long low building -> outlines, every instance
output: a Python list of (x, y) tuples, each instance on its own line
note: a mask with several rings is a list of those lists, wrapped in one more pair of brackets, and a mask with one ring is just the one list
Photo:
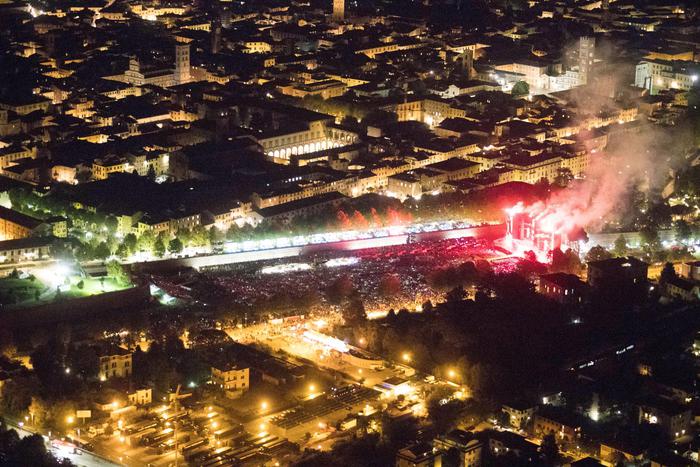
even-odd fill
[(259, 221), (265, 220), (283, 223), (284, 224), (289, 222), (296, 217), (316, 214), (329, 207), (333, 206), (338, 207), (342, 201), (346, 199), (346, 195), (336, 192), (325, 193), (320, 195), (260, 209), (254, 212), (259, 216)]
[(29, 237), (43, 222), (40, 220), (11, 209), (0, 206), (0, 240), (14, 240)]
[(52, 249), (56, 241), (55, 237), (30, 237), (20, 239), (0, 241), (0, 263), (16, 263), (24, 261), (30, 261), (48, 259), (52, 258)]

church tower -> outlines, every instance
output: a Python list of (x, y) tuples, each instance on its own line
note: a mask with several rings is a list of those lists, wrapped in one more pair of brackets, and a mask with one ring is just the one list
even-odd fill
[(175, 49), (175, 71), (174, 75), (176, 84), (182, 84), (190, 81), (190, 44), (176, 44)]
[(345, 16), (345, 0), (333, 0), (333, 8), (332, 19), (335, 21), (340, 21), (344, 20)]
[(579, 64), (580, 84), (584, 85), (588, 83), (594, 61), (595, 43), (595, 37), (584, 36), (579, 39)]

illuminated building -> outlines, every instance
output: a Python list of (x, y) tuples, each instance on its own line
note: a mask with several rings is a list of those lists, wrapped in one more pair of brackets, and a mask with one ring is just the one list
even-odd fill
[(584, 36), (579, 39), (579, 84), (584, 85), (588, 83), (594, 61), (595, 43), (595, 37)]
[(410, 446), (403, 449), (399, 450), (396, 456), (396, 467), (438, 467), (442, 466), (442, 453), (434, 449), (431, 445), (422, 443)]
[(581, 437), (581, 418), (572, 413), (549, 406), (543, 406), (534, 417), (534, 433), (540, 436), (544, 436), (549, 434), (553, 434), (558, 442), (572, 442)]
[(512, 403), (502, 405), (502, 411), (508, 415), (510, 425), (516, 429), (525, 429), (532, 419), (536, 410), (536, 407), (530, 404), (520, 403)]
[(239, 397), (250, 388), (249, 375), (249, 368), (240, 367), (232, 364), (224, 364), (217, 366), (211, 366), (211, 380), (214, 385), (225, 392), (227, 397), (234, 399)]
[(388, 178), (388, 182), (386, 190), (387, 196), (395, 197), (403, 200), (407, 198), (420, 198), (423, 192), (419, 178), (408, 173), (399, 173)]
[(129, 68), (121, 75), (113, 76), (107, 78), (122, 81), (138, 86), (151, 85), (163, 87), (168, 87), (189, 82), (191, 73), (190, 56), (190, 48), (189, 44), (175, 44), (175, 56), (173, 68), (168, 68), (155, 65), (153, 66), (144, 64), (138, 57), (132, 57), (129, 61)]
[(466, 110), (453, 107), (449, 101), (444, 100), (437, 98), (417, 98), (413, 100), (402, 100), (382, 107), (382, 109), (391, 112), (396, 113), (399, 121), (420, 121), (432, 127), (438, 125), (446, 118), (463, 118), (467, 116)]
[(697, 82), (700, 75), (700, 66), (693, 62), (666, 61), (664, 60), (645, 60), (640, 61), (636, 66), (635, 75), (635, 86), (641, 88), (647, 89), (651, 95), (656, 94), (664, 90), (674, 89), (686, 91), (693, 87)]
[(345, 16), (345, 0), (333, 0), (333, 8), (332, 19), (335, 21), (340, 21), (344, 20)]
[(538, 290), (539, 293), (562, 304), (581, 304), (584, 300), (587, 289), (587, 285), (575, 275), (562, 273), (555, 273), (541, 275)]
[(103, 180), (113, 173), (134, 172), (141, 176), (147, 176), (151, 167), (156, 176), (168, 174), (170, 166), (170, 156), (168, 153), (146, 152), (141, 154), (107, 158), (94, 160), (92, 166), (92, 175), (95, 180)]
[(641, 463), (645, 458), (645, 447), (639, 443), (629, 439), (628, 437), (622, 440), (608, 440), (601, 442), (600, 449), (600, 459), (611, 464), (617, 463), (620, 459), (624, 459), (624, 462), (633, 463)]
[(190, 79), (190, 48), (189, 44), (177, 44), (175, 47), (175, 73), (174, 71), (175, 84), (180, 84), (188, 82)]
[(50, 258), (54, 239), (49, 237), (30, 237), (14, 240), (0, 241), (0, 262), (7, 262), (14, 263), (33, 260), (40, 260)]
[(338, 192), (331, 192), (315, 196), (301, 199), (257, 210), (255, 214), (259, 215), (261, 220), (267, 220), (287, 224), (297, 217), (314, 215), (333, 208), (338, 208), (343, 200), (347, 197)]
[(266, 131), (257, 139), (268, 158), (276, 163), (288, 165), (293, 155), (301, 155), (316, 152), (327, 149), (350, 145), (356, 142), (357, 134), (341, 128), (330, 125), (327, 116), (322, 116), (306, 122), (297, 122)]
[(0, 99), (0, 109), (13, 112), (18, 115), (26, 115), (36, 111), (46, 112), (51, 104), (51, 101), (38, 95), (32, 95), (10, 94)]
[(700, 280), (700, 261), (693, 261), (689, 262), (682, 263), (680, 272), (681, 276), (687, 279), (696, 281)]
[(330, 79), (329, 80), (317, 81), (312, 83), (306, 84), (290, 83), (292, 84), (278, 86), (277, 89), (283, 94), (295, 97), (302, 98), (309, 96), (319, 96), (324, 99), (342, 96), (348, 89), (344, 83)]
[(29, 146), (13, 144), (6, 147), (0, 148), (0, 169), (3, 169), (15, 162), (23, 159), (30, 158), (34, 159), (37, 155), (37, 148), (34, 146)]
[(676, 298), (689, 302), (695, 301), (700, 298), (700, 286), (696, 283), (690, 281), (680, 277), (673, 277), (668, 280), (665, 285), (665, 292), (669, 297)]
[(0, 206), (0, 240), (12, 240), (25, 238), (30, 236), (39, 226), (43, 224), (41, 220), (28, 216), (17, 211)]
[(140, 388), (130, 391), (126, 394), (130, 404), (138, 406), (151, 404), (152, 400), (152, 388)]
[(434, 443), (435, 447), (446, 452), (453, 448), (459, 452), (459, 465), (466, 467), (478, 467), (482, 465), (482, 454), (485, 444), (482, 439), (473, 433), (458, 429), (454, 429), (445, 435), (435, 438)]
[(54, 181), (72, 184), (78, 183), (77, 182), (76, 176), (79, 170), (75, 167), (70, 167), (63, 165), (54, 165), (51, 169), (52, 178)]
[(638, 411), (638, 423), (647, 423), (659, 426), (668, 437), (670, 439), (677, 439), (686, 435), (691, 429), (692, 413), (691, 408), (687, 406), (662, 397), (649, 397), (637, 405)]
[(121, 378), (128, 377), (132, 372), (132, 353), (129, 351), (120, 347), (112, 347), (107, 349), (103, 349), (100, 353), (99, 358), (99, 378), (102, 380), (113, 378)]

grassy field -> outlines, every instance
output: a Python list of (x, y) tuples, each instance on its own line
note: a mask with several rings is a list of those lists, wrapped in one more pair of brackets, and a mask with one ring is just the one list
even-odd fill
[(46, 287), (43, 283), (36, 279), (4, 278), (0, 280), (0, 304), (5, 305), (36, 301)]
[(69, 275), (60, 285), (60, 292), (58, 292), (55, 283), (48, 284), (37, 277), (31, 278), (22, 278), (8, 277), (0, 279), (0, 305), (17, 305), (30, 306), (45, 303), (49, 303), (57, 299), (65, 299), (85, 297), (124, 289), (129, 287), (116, 282), (112, 277), (96, 278), (89, 277), (85, 278), (75, 275)]

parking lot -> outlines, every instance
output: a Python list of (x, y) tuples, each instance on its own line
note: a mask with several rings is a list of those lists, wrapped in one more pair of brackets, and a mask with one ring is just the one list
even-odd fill
[(164, 466), (173, 464), (176, 459), (183, 465), (211, 466), (230, 465), (246, 460), (259, 458), (264, 461), (283, 456), (294, 449), (288, 442), (276, 436), (258, 432), (254, 433), (247, 432), (242, 425), (233, 421), (223, 414), (223, 410), (211, 405), (197, 404), (175, 412), (166, 406), (157, 407), (147, 417), (123, 425), (122, 429), (112, 435), (104, 435), (95, 439), (96, 450), (118, 460), (125, 465), (134, 466)]

